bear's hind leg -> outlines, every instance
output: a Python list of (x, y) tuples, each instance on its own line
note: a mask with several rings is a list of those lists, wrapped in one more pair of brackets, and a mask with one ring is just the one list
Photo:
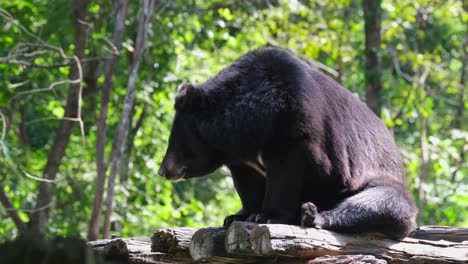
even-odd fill
[(407, 236), (415, 219), (417, 212), (416, 208), (410, 197), (410, 195), (404, 186), (398, 183), (393, 183), (388, 185), (370, 186), (354, 195), (347, 198), (332, 209), (327, 211), (318, 212), (316, 207), (311, 203), (304, 203), (302, 206), (302, 225), (305, 226), (315, 227), (342, 232), (360, 233), (361, 232), (376, 232), (384, 234), (390, 237), (399, 239)]

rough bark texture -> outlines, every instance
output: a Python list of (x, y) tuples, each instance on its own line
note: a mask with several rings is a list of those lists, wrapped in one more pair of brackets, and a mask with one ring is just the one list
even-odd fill
[(130, 116), (132, 111), (136, 92), (136, 83), (138, 72), (146, 42), (146, 38), (151, 17), (156, 0), (140, 0), (140, 6), (141, 8), (137, 34), (129, 79), (127, 86), (127, 92), (124, 101), (123, 109), (116, 134), (113, 141), (112, 149), (115, 154), (112, 161), (107, 190), (106, 208), (104, 228), (104, 238), (109, 237), (110, 225), (110, 216), (112, 212), (114, 196), (114, 191), (115, 179), (120, 163), (123, 152), (124, 154), (128, 133)]
[(381, 24), (381, 0), (363, 0), (362, 4), (364, 13), (365, 23), (365, 74), (366, 96), (366, 103), (379, 117), (381, 109), (380, 94), (382, 89), (381, 78), (381, 73), (379, 55), (381, 38), (380, 34)]
[[(75, 1), (74, 8), (74, 22), (75, 36), (74, 40), (75, 46), (75, 63), (72, 64), (70, 72), (70, 79), (73, 80), (81, 79), (81, 65), (77, 65), (84, 56), (86, 45), (88, 24), (85, 23), (87, 11), (88, 1), (86, 0)], [(60, 126), (51, 149), (48, 154), (47, 162), (43, 170), (43, 178), (49, 180), (54, 180), (67, 147), (74, 124), (74, 121), (61, 119)], [(53, 185), (51, 182), (42, 181), (40, 183), (35, 212), (31, 214), (31, 219), (28, 228), (31, 233), (45, 233), (45, 231), (51, 209)], [(69, 93), (66, 101), (65, 112), (64, 116), (68, 118), (80, 118), (79, 113), (79, 104), (81, 88), (81, 80), (70, 85)]]
[[(401, 241), (391, 240), (376, 234), (361, 235), (355, 234), (349, 235), (311, 228), (302, 228), (297, 226), (277, 225), (258, 225), (249, 223), (235, 222), (227, 229), (221, 228), (208, 228), (204, 229), (188, 228), (175, 228), (157, 230), (151, 239), (151, 246), (148, 239), (140, 238), (112, 240), (103, 240), (87, 243), (93, 248), (108, 258), (118, 259), (124, 263), (305, 263), (377, 263), (468, 263), (468, 240), (462, 243), (456, 243), (445, 241), (453, 237), (461, 241), (468, 229), (428, 226), (417, 229), (411, 234), (417, 236), (424, 236), (427, 240), (408, 238)], [(236, 253), (230, 253), (218, 247), (226, 244), (226, 249), (233, 245), (244, 245), (240, 252), (238, 246), (233, 249)], [(251, 250), (247, 254), (245, 236), (250, 240)], [(201, 249), (202, 256), (193, 254), (194, 249)], [(188, 254), (189, 250), (189, 243), (192, 257)], [(455, 237), (453, 233), (462, 233)], [(193, 260), (193, 256), (199, 260)]]
[(443, 226), (421, 226), (416, 229), (410, 233), (409, 237), (418, 239), (431, 240), (435, 241), (439, 240), (443, 240), (453, 242), (459, 242), (468, 241), (468, 228), (458, 228)]
[(174, 254), (184, 254), (188, 255), (189, 248), (190, 242), (192, 237), (198, 229), (196, 228), (191, 228), (184, 227), (180, 228), (173, 228), (161, 229), (155, 232), (151, 238), (152, 243), (151, 248), (151, 252), (158, 252)]
[(357, 263), (362, 264), (383, 264), (387, 263), (387, 261), (380, 259), (373, 257), (375, 256), (363, 255), (341, 255), (339, 256), (331, 256), (319, 257), (314, 259), (307, 262), (307, 264), (326, 264), (330, 263), (339, 264), (353, 264)]
[(224, 244), (226, 232), (226, 228), (204, 228), (197, 231), (193, 236), (189, 248), (191, 257), (196, 261), (216, 256), (225, 257), (227, 254)]
[(401, 241), (392, 240), (382, 237), (377, 237), (369, 235), (359, 235), (361, 236), (343, 234), (311, 228), (303, 228), (295, 226), (281, 225), (259, 225), (252, 230), (251, 235), (251, 241), (254, 252), (261, 255), (277, 255), (311, 257), (317, 257), (327, 255), (353, 255), (357, 254), (372, 255), (382, 258), (391, 263), (398, 263), (408, 261), (412, 263), (468, 263), (468, 244), (457, 243), (444, 241), (432, 241), (407, 238)]
[(117, 12), (114, 29), (113, 43), (113, 52), (105, 70), (105, 78), (102, 91), (101, 100), (101, 107), (98, 122), (98, 128), (96, 148), (96, 156), (97, 174), (98, 174), (94, 199), (93, 208), (88, 235), (88, 240), (93, 240), (97, 239), (99, 230), (99, 220), (101, 212), (106, 174), (106, 166), (104, 162), (104, 152), (106, 137), (106, 122), (108, 110), (108, 104), (112, 87), (112, 79), (120, 52), (125, 25), (125, 21), (128, 7), (128, 0), (119, 0), (117, 4)]
[(174, 263), (172, 262), (160, 262), (165, 256), (169, 261), (170, 257), (165, 254), (161, 253), (156, 253), (150, 252), (151, 242), (149, 238), (134, 238), (122, 239), (107, 239), (89, 242), (88, 243), (89, 247), (103, 255), (106, 260), (116, 261), (110, 263)]
[(251, 246), (250, 239), (250, 235), (251, 231), (256, 225), (255, 223), (245, 222), (233, 222), (229, 227), (226, 233), (225, 246), (227, 253), (231, 254), (242, 255), (250, 255), (254, 253)]

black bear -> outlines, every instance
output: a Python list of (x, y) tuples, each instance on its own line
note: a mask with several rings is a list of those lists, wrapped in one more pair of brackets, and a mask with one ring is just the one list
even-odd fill
[(408, 234), (417, 213), (414, 203), (405, 185), (405, 177), (402, 159), (391, 135), (380, 119), (363, 103), (351, 93), (332, 79), (316, 70), (287, 51), (269, 47), (252, 51), (242, 56), (209, 80), (199, 85), (185, 84), (180, 87), (175, 100), (175, 114), (166, 154), (158, 173), (171, 180), (184, 179), (206, 175), (223, 165), (229, 168), (243, 207), (238, 213), (225, 219), (225, 226), (236, 220), (251, 221), (259, 223), (278, 223), (308, 226), (344, 232), (379, 232), (394, 238), (402, 238)]

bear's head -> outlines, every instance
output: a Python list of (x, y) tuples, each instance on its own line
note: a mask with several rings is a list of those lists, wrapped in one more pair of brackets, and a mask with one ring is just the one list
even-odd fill
[(183, 84), (179, 89), (176, 96), (175, 105), (176, 112), (172, 126), (167, 149), (158, 173), (170, 180), (174, 181), (203, 176), (212, 172), (222, 165), (220, 159), (215, 150), (211, 148), (203, 138), (199, 128), (200, 119), (203, 118), (201, 111), (204, 106), (204, 97), (207, 96), (200, 88), (197, 88), (190, 84)]

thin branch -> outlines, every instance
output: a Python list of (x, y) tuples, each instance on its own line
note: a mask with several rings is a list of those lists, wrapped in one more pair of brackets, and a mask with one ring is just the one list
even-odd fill
[(70, 66), (71, 63), (70, 62), (51, 64), (37, 64), (32, 62), (21, 60), (13, 60), (7, 57), (0, 57), (0, 63), (10, 64), (23, 66), (27, 67), (42, 68), (57, 68), (61, 67)]
[(391, 53), (394, 65), (394, 68), (397, 74), (406, 80), (411, 83), (413, 82), (413, 78), (409, 75), (401, 71), (401, 70), (398, 58), (397, 57), (396, 51), (392, 49), (390, 49), (390, 53)]
[(84, 127), (84, 123), (82, 119), (82, 100), (83, 88), (82, 83), (83, 77), (83, 73), (81, 65), (79, 58), (75, 55), (74, 54), (73, 58), (75, 61), (78, 70), (79, 90), (78, 95), (77, 116), (76, 118), (78, 121), (82, 138), (82, 143), (81, 158), (83, 161), (84, 157), (85, 153), (84, 153), (86, 145), (85, 132)]
[[(390, 48), (390, 53), (391, 53), (394, 66), (394, 68), (397, 74), (410, 83), (413, 83), (413, 78), (409, 75), (401, 71), (400, 65), (395, 51), (391, 49)], [(402, 116), (404, 109), (405, 109), (410, 97), (413, 92), (415, 86), (411, 85), (409, 90), (407, 92), (403, 100), (403, 102), (399, 110), (396, 115), (392, 118), (392, 122), (394, 122)]]
[(30, 83), (30, 80), (26, 80), (18, 83), (9, 84), (8, 87), (10, 89), (15, 89), (22, 86), (26, 85)]
[[(63, 80), (51, 83), (48, 87), (19, 92), (14, 95), (9, 101), (9, 103), (21, 96), (28, 94), (33, 94), (47, 91), (51, 91), (55, 93), (55, 87), (64, 84), (70, 84), (71, 88), (67, 101), (66, 116), (63, 120), (75, 121), (79, 123), (83, 147), (80, 159), (84, 159), (85, 144), (86, 142), (81, 110), (83, 88), (81, 83), (83, 79), (81, 63), (79, 58), (84, 57), (84, 53), (86, 40), (86, 30), (81, 25), (86, 23), (82, 18), (86, 12), (87, 1), (77, 1), (80, 5), (77, 10), (75, 25), (75, 29), (78, 33), (75, 34), (75, 43), (76, 47), (74, 56), (67, 56), (62, 48), (48, 44), (36, 35), (32, 33), (25, 27), (16, 21), (13, 16), (5, 10), (0, 8), (0, 18), (4, 18), (33, 40), (34, 43), (20, 43), (10, 50), (7, 58), (0, 58), (0, 63), (5, 63), (21, 65), (27, 67), (34, 67), (43, 68), (71, 66), (70, 80)], [(58, 167), (65, 152), (65, 148), (68, 143), (69, 138), (73, 125), (66, 122), (61, 122), (61, 127), (53, 146), (48, 155), (48, 161), (44, 170), (43, 179), (40, 179), (40, 184), (36, 207), (36, 209), (21, 209), (24, 211), (33, 213), (40, 212), (36, 215), (32, 215), (29, 227), (31, 231), (44, 233), (52, 201), (50, 183), (54, 182)], [(59, 53), (61, 58), (66, 62), (61, 63), (41, 64), (36, 64), (24, 59), (31, 58), (54, 52)], [(24, 172), (24, 175), (35, 180), (39, 180), (38, 178)]]
[(51, 180), (43, 178), (40, 178), (32, 175), (23, 170), (22, 169), (23, 174), (27, 177), (34, 180), (41, 182), (52, 183), (54, 183), (58, 181), (57, 179)]
[(16, 209), (14, 209), (11, 200), (8, 195), (4, 190), (4, 188), (2, 184), (0, 184), (0, 201), (3, 207), (4, 207), (8, 214), (15, 224), (20, 233), (23, 233), (26, 229), (26, 222), (22, 221)]
[(59, 118), (50, 117), (48, 118), (42, 118), (36, 119), (29, 121), (25, 122), (25, 125), (29, 125), (42, 122), (49, 121), (53, 121), (51, 120), (57, 121), (61, 121), (63, 120), (75, 122), (80, 122), (80, 119), (76, 118), (67, 117)]
[(51, 202), (45, 205), (38, 208), (31, 209), (23, 208), (15, 208), (13, 207), (5, 208), (6, 211), (21, 211), (27, 213), (34, 213), (45, 210), (51, 207), (53, 203), (52, 200)]
[(0, 9), (0, 17), (2, 17), (9, 21), (20, 29), (29, 36), (44, 46), (59, 52), (63, 58), (67, 57), (65, 53), (61, 48), (51, 45), (47, 43), (37, 36), (28, 30), (22, 25), (16, 21), (12, 15), (8, 13), (5, 9), (1, 8)]
[(0, 117), (2, 121), (2, 131), (0, 139), (3, 141), (5, 139), (6, 133), (6, 126), (7, 128), (6, 120), (2, 112), (0, 110)]
[(30, 94), (43, 92), (48, 91), (54, 91), (55, 93), (54, 87), (64, 84), (74, 84), (79, 83), (82, 81), (79, 79), (75, 79), (77, 80), (65, 80), (54, 82), (47, 87), (45, 88), (40, 88), (27, 91), (24, 91), (16, 93), (9, 101), (9, 103), (18, 97), (26, 94)]

